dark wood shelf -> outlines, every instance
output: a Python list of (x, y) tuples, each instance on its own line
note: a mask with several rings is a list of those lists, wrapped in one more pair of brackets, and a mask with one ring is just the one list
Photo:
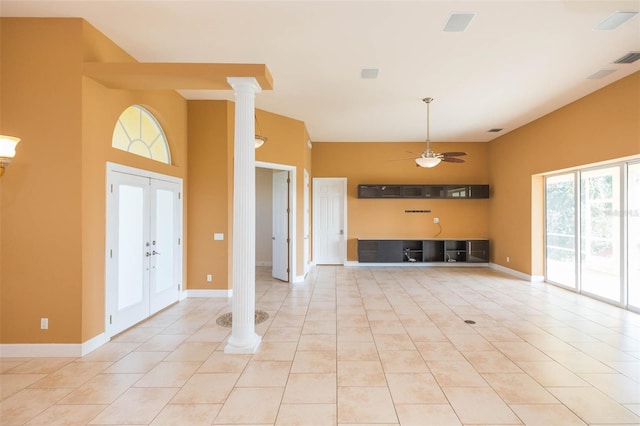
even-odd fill
[(362, 184), (358, 186), (358, 198), (417, 198), (440, 199), (474, 199), (489, 198), (490, 192), (489, 185), (455, 184), (424, 185), (416, 184), (407, 185), (387, 184)]

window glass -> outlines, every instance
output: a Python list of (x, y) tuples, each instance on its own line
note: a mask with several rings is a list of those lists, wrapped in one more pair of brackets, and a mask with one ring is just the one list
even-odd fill
[(170, 151), (164, 132), (155, 117), (147, 110), (141, 106), (137, 105), (132, 105), (122, 112), (114, 128), (112, 139), (112, 147), (167, 164), (171, 164)]

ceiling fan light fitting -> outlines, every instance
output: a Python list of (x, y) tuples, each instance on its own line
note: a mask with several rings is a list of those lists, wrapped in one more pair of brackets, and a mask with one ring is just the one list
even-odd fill
[(257, 134), (256, 133), (255, 138), (254, 146), (256, 149), (262, 146), (267, 140), (267, 138), (263, 136)]
[(422, 156), (415, 159), (417, 165), (424, 168), (431, 168), (437, 166), (441, 161), (442, 160), (438, 157), (426, 157)]

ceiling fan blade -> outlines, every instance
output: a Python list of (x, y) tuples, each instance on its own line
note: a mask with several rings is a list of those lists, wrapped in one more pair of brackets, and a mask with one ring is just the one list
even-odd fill
[(467, 155), (467, 153), (465, 152), (445, 152), (438, 154), (445, 157), (455, 157)]
[(458, 163), (463, 163), (466, 161), (464, 160), (459, 158), (453, 157), (443, 157), (442, 156), (441, 161), (445, 162)]

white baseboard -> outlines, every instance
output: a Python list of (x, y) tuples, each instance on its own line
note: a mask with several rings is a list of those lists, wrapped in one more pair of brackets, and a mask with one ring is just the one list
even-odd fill
[(185, 297), (196, 298), (231, 298), (233, 290), (231, 289), (193, 289), (184, 291)]
[(103, 332), (101, 334), (81, 344), (61, 344), (53, 343), (49, 344), (45, 343), (41, 344), (0, 344), (0, 357), (4, 358), (19, 357), (69, 357), (73, 358), (85, 356), (109, 341), (109, 339)]
[(82, 344), (82, 351), (81, 356), (84, 356), (93, 351), (97, 349), (104, 344), (110, 341), (110, 339), (105, 333), (101, 333), (101, 334), (87, 341)]
[(489, 263), (489, 267), (496, 270), (530, 282), (544, 282), (544, 276), (538, 275), (529, 275), (516, 270), (511, 269), (494, 263)]

